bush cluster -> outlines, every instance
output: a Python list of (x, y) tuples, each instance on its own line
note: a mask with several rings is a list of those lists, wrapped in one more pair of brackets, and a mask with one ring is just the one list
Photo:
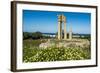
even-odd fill
[(54, 47), (44, 49), (40, 49), (37, 47), (24, 47), (23, 52), (23, 61), (26, 62), (44, 62), (53, 61), (57, 61), (72, 60), (81, 60), (90, 59), (91, 58), (90, 53), (91, 55), (90, 50), (89, 48), (83, 48), (77, 47), (73, 48), (75, 47), (71, 48), (73, 47), (69, 48), (63, 48), (65, 47), (60, 48)]

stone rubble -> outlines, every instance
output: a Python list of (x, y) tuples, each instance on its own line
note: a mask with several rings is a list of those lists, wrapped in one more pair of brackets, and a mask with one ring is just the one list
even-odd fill
[(89, 47), (90, 46), (90, 42), (88, 40), (84, 39), (78, 39), (76, 40), (75, 38), (74, 40), (62, 41), (55, 42), (55, 41), (48, 40), (47, 42), (43, 43), (42, 42), (39, 46), (39, 48), (47, 49), (45, 48), (54, 47), (59, 47), (57, 48), (66, 47), (80, 47), (84, 48), (85, 47)]

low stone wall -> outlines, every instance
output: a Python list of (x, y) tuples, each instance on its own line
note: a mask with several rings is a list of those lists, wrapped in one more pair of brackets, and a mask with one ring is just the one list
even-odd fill
[(90, 45), (90, 41), (89, 41), (85, 39), (75, 39), (71, 40), (64, 40), (60, 41), (54, 40), (48, 40), (47, 42), (43, 43), (42, 42), (39, 46), (39, 48), (43, 48), (43, 49), (51, 47), (55, 47), (59, 48), (64, 47), (77, 47), (88, 48)]

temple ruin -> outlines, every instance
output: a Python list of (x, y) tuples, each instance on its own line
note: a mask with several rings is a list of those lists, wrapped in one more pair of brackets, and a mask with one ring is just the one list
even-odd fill
[[(65, 39), (63, 40), (70, 39), (71, 41), (72, 37), (72, 28), (70, 28), (69, 35), (69, 39), (67, 36), (67, 31), (66, 27), (67, 29), (66, 24), (66, 17), (62, 14), (60, 15), (58, 15), (58, 39), (60, 40)], [(62, 26), (64, 23), (64, 38), (61, 36), (63, 36), (62, 31)]]

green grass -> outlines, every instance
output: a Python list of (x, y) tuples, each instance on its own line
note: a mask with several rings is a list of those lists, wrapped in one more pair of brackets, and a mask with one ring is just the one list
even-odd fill
[(49, 48), (43, 49), (39, 49), (39, 47), (38, 47), (41, 42), (45, 42), (46, 41), (33, 40), (29, 41), (31, 40), (26, 40), (24, 41), (23, 52), (23, 61), (26, 62), (44, 62), (53, 61), (57, 61), (72, 60), (81, 60), (90, 59), (91, 57), (91, 53), (89, 48), (82, 48), (78, 47), (64, 48), (65, 47), (58, 48), (55, 46)]

